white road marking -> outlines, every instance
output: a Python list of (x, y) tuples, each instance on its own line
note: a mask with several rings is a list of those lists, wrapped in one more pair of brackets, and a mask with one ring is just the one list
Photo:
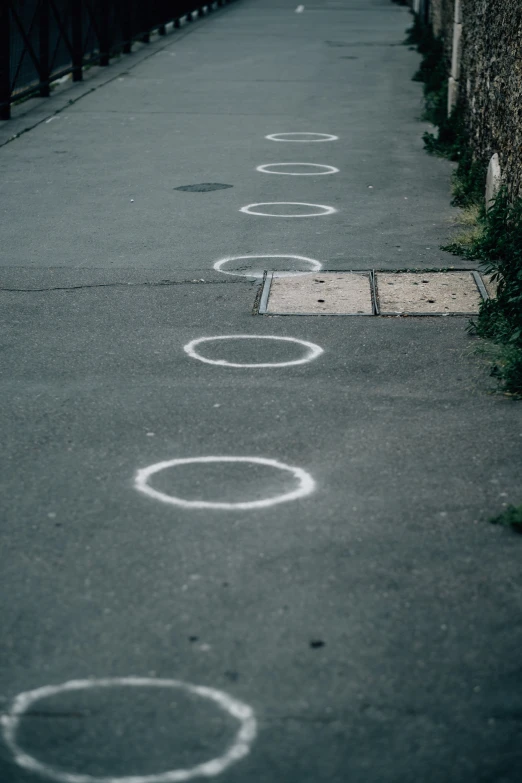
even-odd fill
[[(238, 368), (262, 368), (285, 367), (304, 364), (313, 360), (319, 356), (324, 352), (322, 348), (314, 343), (291, 337), (244, 334), (237, 335), (227, 335), (211, 337), (204, 337), (193, 340), (184, 346), (184, 350), (190, 357), (209, 364), (223, 366)], [(206, 358), (197, 352), (195, 348), (202, 343), (224, 340), (268, 340), (289, 342), (304, 346), (307, 350), (306, 354), (300, 358), (288, 361), (267, 363), (235, 363), (224, 360), (215, 360)]]
[[(135, 482), (135, 487), (141, 492), (162, 502), (189, 509), (246, 510), (264, 508), (304, 497), (312, 493), (315, 489), (315, 483), (312, 477), (303, 469), (290, 466), (276, 460), (257, 457), (208, 456), (204, 457), (174, 459), (157, 463), (137, 471)], [(260, 500), (232, 503), (195, 500), (188, 500), (172, 495), (168, 495), (149, 486), (148, 481), (151, 476), (160, 471), (176, 466), (197, 463), (253, 463), (276, 468), (291, 473), (299, 482), (299, 486), (290, 492)]]
[(304, 271), (290, 271), (274, 272), (274, 277), (285, 277), (296, 276), (306, 274), (310, 271), (318, 271), (322, 269), (322, 263), (314, 259), (297, 255), (275, 254), (264, 254), (262, 255), (248, 255), (228, 257), (218, 260), (213, 264), (213, 268), (221, 273), (236, 276), (242, 276), (256, 278), (260, 278), (263, 276), (265, 269), (253, 270), (250, 273), (230, 271), (222, 268), (224, 264), (245, 259), (258, 259), (284, 258), (293, 259), (307, 263), (311, 266), (310, 270)]
[[(260, 165), (255, 169), (259, 172), (270, 174), (275, 174), (293, 176), (313, 176), (334, 174), (339, 172), (339, 169), (333, 166), (329, 165), (313, 163), (294, 162), (290, 163), (282, 162), (280, 163), (273, 163)], [(308, 172), (284, 171), (269, 170), (285, 167), (296, 167), (298, 166), (307, 167), (315, 169), (321, 169), (320, 171), (316, 170)]]
[(296, 13), (302, 13), (304, 10), (304, 5), (298, 5), (295, 10)]
[[(281, 142), (295, 142), (300, 143), (323, 142), (338, 140), (339, 137), (331, 134), (311, 132), (286, 132), (282, 133), (276, 133), (265, 136), (266, 139)], [(290, 136), (313, 137), (315, 138), (285, 138)]]
[[(178, 783), (198, 777), (213, 777), (220, 774), (233, 764), (247, 755), (257, 733), (257, 726), (253, 710), (247, 705), (233, 698), (223, 691), (203, 686), (198, 686), (176, 680), (139, 677), (116, 677), (111, 678), (72, 680), (59, 685), (46, 686), (19, 694), (14, 700), (9, 713), (1, 718), (4, 739), (18, 765), (26, 769), (62, 783)], [(62, 693), (87, 689), (117, 687), (122, 686), (145, 687), (176, 688), (212, 701), (239, 722), (240, 727), (232, 743), (223, 755), (188, 769), (176, 769), (150, 775), (135, 775), (119, 777), (103, 777), (68, 772), (40, 761), (22, 750), (18, 745), (16, 737), (20, 722), (29, 708), (39, 700)]]
[[(266, 216), (278, 218), (298, 218), (327, 215), (332, 214), (338, 211), (331, 206), (301, 202), (262, 202), (247, 205), (239, 210), (244, 213), (252, 215)], [(260, 207), (279, 206), (279, 205), (298, 206), (311, 207), (322, 211), (311, 212), (300, 214), (276, 214), (260, 211), (256, 211), (252, 208)]]

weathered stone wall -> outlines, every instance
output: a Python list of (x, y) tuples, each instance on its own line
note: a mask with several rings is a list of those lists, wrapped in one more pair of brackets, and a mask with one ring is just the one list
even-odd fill
[(455, 0), (432, 0), (430, 7), (430, 19), (435, 36), (441, 37), (444, 43), (445, 52), (448, 63), (448, 70), (451, 65), (452, 52), (453, 30)]
[[(457, 81), (458, 99), (464, 107), (467, 128), (475, 158), (487, 164), (493, 154), (498, 153), (504, 181), (513, 197), (522, 196), (522, 0), (461, 0), (459, 13), (462, 29), (458, 64), (453, 60), (454, 77)], [(455, 0), (430, 0), (430, 19), (435, 34), (443, 38), (450, 70), (451, 66), (454, 28)]]
[(477, 159), (487, 162), (494, 153), (498, 153), (504, 181), (513, 197), (522, 196), (522, 0), (462, 0), (462, 45), (460, 86), (459, 97), (464, 101), (467, 125), (474, 154)]

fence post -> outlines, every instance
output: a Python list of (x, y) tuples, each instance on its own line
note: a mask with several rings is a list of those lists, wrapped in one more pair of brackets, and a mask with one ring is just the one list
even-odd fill
[(8, 3), (0, 3), (0, 120), (8, 120), (10, 116), (11, 84), (10, 83), (10, 13)]
[(122, 51), (125, 55), (131, 53), (132, 49), (133, 27), (132, 22), (134, 11), (134, 4), (127, 1), (129, 0), (120, 0), (118, 7), (122, 37)]
[(74, 82), (82, 81), (83, 77), (83, 72), (82, 68), (83, 62), (82, 20), (82, 0), (73, 0), (72, 4), (71, 13), (72, 63), (72, 77)]
[(140, 23), (141, 31), (140, 41), (144, 43), (150, 43), (151, 17), (150, 4), (149, 6), (150, 1), (145, 0), (140, 7)]
[(155, 4), (157, 11), (155, 17), (156, 21), (158, 21), (158, 26), (157, 31), (160, 36), (166, 36), (166, 22), (169, 21), (167, 17), (168, 17), (167, 5), (166, 0), (158, 0)]
[(100, 51), (99, 62), (99, 66), (108, 66), (110, 58), (110, 3), (102, 0), (98, 5), (100, 15), (99, 22), (99, 53)]
[(50, 93), (49, 36), (49, 21), (50, 11), (49, 0), (40, 0), (40, 7), (38, 17), (39, 47), (38, 55), (39, 67), (39, 78), (40, 80), (39, 93), (41, 97), (49, 97)]

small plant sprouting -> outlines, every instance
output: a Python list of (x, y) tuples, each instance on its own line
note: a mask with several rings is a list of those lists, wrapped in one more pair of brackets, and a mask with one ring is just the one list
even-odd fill
[(522, 399), (522, 197), (513, 201), (505, 188), (501, 189), (487, 213), (484, 204), (487, 164), (474, 156), (466, 125), (464, 106), (459, 102), (448, 118), (447, 106), (449, 70), (443, 40), (435, 36), (431, 25), (422, 23), (417, 14), (405, 42), (415, 46), (422, 56), (420, 68), (413, 78), (424, 83), (425, 108), (423, 118), (436, 126), (436, 133), (425, 133), (423, 137), (426, 151), (459, 162), (453, 177), (453, 205), (463, 208), (460, 233), (442, 249), (465, 258), (483, 262), (492, 283), (497, 284), (497, 297), (483, 302), (477, 320), (470, 325), (469, 332), (493, 341), (497, 348), (491, 371), (492, 376), (498, 379), (504, 392)]
[(505, 511), (490, 520), (490, 523), (509, 527), (519, 533), (522, 533), (522, 506), (516, 506), (510, 505)]
[(472, 324), (472, 332), (480, 337), (491, 340), (499, 346), (500, 350), (490, 373), (500, 381), (503, 390), (514, 396), (522, 397), (522, 197), (512, 202), (505, 188), (501, 188), (489, 212), (480, 210), (476, 227), (468, 236), (468, 241), (464, 243), (461, 236), (455, 238), (453, 243), (443, 248), (450, 252), (483, 262), (486, 273), (497, 286), (497, 296), (482, 303), (477, 321)]

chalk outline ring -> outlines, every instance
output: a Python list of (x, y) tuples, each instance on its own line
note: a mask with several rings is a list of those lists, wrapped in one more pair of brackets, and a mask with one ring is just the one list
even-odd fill
[[(135, 488), (146, 495), (162, 502), (184, 508), (197, 509), (207, 509), (240, 511), (264, 508), (302, 498), (312, 493), (315, 489), (315, 482), (309, 473), (301, 468), (288, 465), (273, 459), (258, 457), (206, 456), (207, 457), (180, 458), (160, 462), (138, 470), (135, 479)], [(154, 474), (167, 468), (194, 463), (213, 463), (216, 462), (239, 463), (254, 463), (276, 468), (291, 473), (299, 482), (298, 488), (270, 498), (252, 501), (231, 502), (217, 502), (197, 500), (188, 500), (164, 493), (151, 487), (148, 483), (148, 479)]]
[[(311, 143), (335, 141), (339, 139), (339, 137), (332, 134), (309, 132), (286, 132), (282, 133), (268, 134), (265, 138), (272, 141), (281, 142), (304, 143)], [(297, 135), (310, 136), (319, 136), (322, 138), (306, 138), (300, 139), (278, 138), (275, 137), (292, 136), (299, 136)]]
[[(192, 340), (184, 346), (184, 350), (190, 357), (208, 364), (237, 368), (265, 368), (284, 367), (305, 364), (312, 361), (324, 352), (323, 348), (311, 342), (292, 337), (267, 335), (246, 334), (248, 335), (221, 335), (210, 337), (203, 337)], [(224, 340), (246, 340), (244, 339), (272, 340), (286, 342), (296, 343), (308, 349), (307, 353), (302, 357), (295, 360), (282, 362), (262, 363), (235, 363), (224, 360), (212, 360), (205, 357), (200, 354), (195, 350), (196, 346), (202, 343)]]
[[(45, 776), (61, 783), (180, 783), (196, 777), (212, 777), (219, 774), (248, 754), (257, 733), (257, 726), (253, 710), (247, 705), (219, 690), (204, 686), (199, 686), (172, 679), (160, 679), (140, 677), (112, 677), (68, 681), (59, 685), (44, 686), (37, 689), (18, 694), (14, 699), (9, 714), (2, 716), (2, 727), (5, 741), (12, 753), (17, 764), (25, 769)], [(20, 721), (27, 710), (35, 701), (61, 693), (98, 687), (105, 688), (115, 686), (178, 688), (213, 701), (227, 713), (238, 720), (240, 727), (228, 750), (221, 756), (188, 769), (179, 769), (147, 775), (117, 776), (95, 776), (78, 773), (70, 773), (39, 761), (19, 748), (16, 739), (16, 735)]]
[[(292, 176), (314, 176), (327, 175), (339, 173), (339, 169), (331, 165), (314, 163), (300, 162), (278, 162), (276, 163), (270, 163), (261, 165), (256, 167), (256, 171), (263, 173), (270, 174)], [(322, 169), (321, 171), (315, 170), (306, 172), (286, 171), (270, 171), (269, 168), (291, 167), (292, 166), (301, 166), (308, 167), (312, 169)]]
[[(329, 215), (337, 212), (336, 208), (326, 205), (316, 204), (304, 202), (280, 202), (264, 202), (254, 203), (241, 207), (239, 211), (250, 215), (265, 216), (279, 218), (301, 218), (323, 216)], [(254, 211), (250, 208), (256, 207), (271, 206), (276, 206), (279, 205), (302, 206), (318, 208), (324, 211), (311, 213), (297, 214), (273, 214), (265, 212)]]
[(264, 271), (257, 274), (250, 274), (243, 272), (238, 272), (222, 269), (222, 266), (226, 263), (234, 261), (239, 261), (243, 259), (283, 258), (294, 259), (308, 263), (312, 266), (309, 270), (297, 271), (276, 271), (272, 273), (274, 278), (297, 276), (309, 274), (311, 272), (319, 272), (322, 268), (322, 263), (315, 259), (298, 255), (286, 254), (261, 254), (257, 255), (252, 254), (248, 255), (242, 255), (222, 258), (212, 265), (215, 270), (227, 275), (248, 277), (258, 279), (263, 276)]

